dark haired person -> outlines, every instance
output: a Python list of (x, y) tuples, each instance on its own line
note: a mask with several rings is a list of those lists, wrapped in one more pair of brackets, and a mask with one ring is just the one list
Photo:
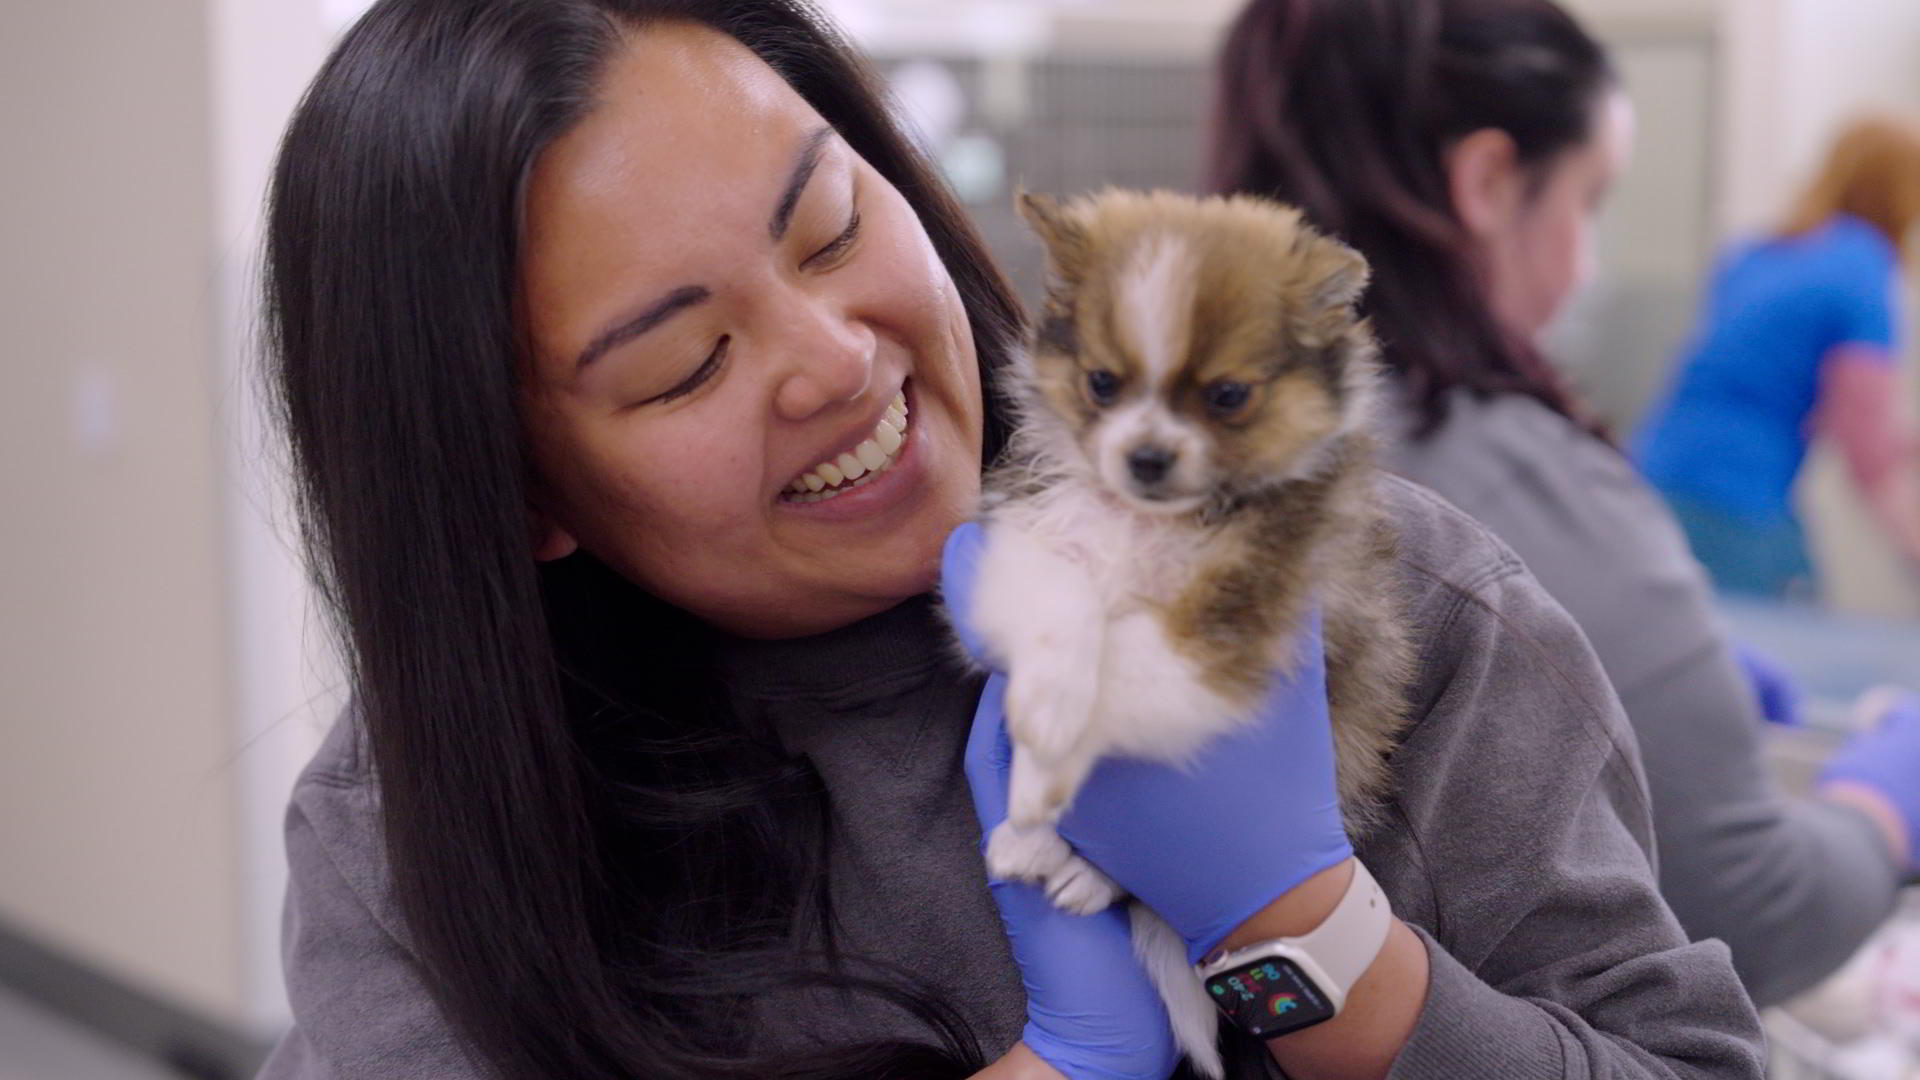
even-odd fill
[[(959, 670), (926, 595), (1005, 430), (991, 387), (1018, 331), (1017, 308), (953, 201), (893, 126), (866, 69), (802, 5), (784, 0), (381, 0), (339, 43), (289, 126), (270, 197), (267, 301), (274, 382), (293, 449), (314, 561), (352, 656), (354, 703), (296, 786), (288, 819), (287, 979), (296, 1024), (263, 1071), (267, 1080), (631, 1080), (990, 1077), (1154, 1080), (1175, 1068), (1166, 1018), (1132, 954), (1123, 911), (1068, 917), (1030, 886), (985, 880), (978, 843), (1006, 798), (996, 756), (1001, 695)], [(1137, 894), (1178, 898), (1192, 946), (1278, 944), (1356, 914), (1378, 937), (1341, 934), (1345, 999), (1307, 998), (1317, 1020), (1267, 1043), (1229, 1031), (1232, 1076), (1326, 1080), (1486, 1077), (1757, 1078), (1758, 1024), (1720, 945), (1687, 943), (1653, 887), (1643, 789), (1624, 718), (1576, 629), (1485, 531), (1412, 484), (1384, 485), (1402, 540), (1399, 566), (1423, 639), (1414, 717), (1390, 760), (1395, 794), (1379, 828), (1348, 839), (1334, 809), (1325, 691), (1312, 662), (1280, 688), (1247, 753), (1211, 753), (1193, 769), (1121, 768), (1093, 777), (1069, 833)], [(1387, 904), (1367, 904), (1362, 866), (1381, 882)]]
[[(1897, 786), (1898, 767), (1867, 775), (1843, 765), (1815, 799), (1787, 800), (1774, 793), (1763, 766), (1757, 697), (1712, 611), (1708, 586), (1669, 514), (1623, 456), (1594, 432), (1533, 342), (1588, 270), (1591, 220), (1628, 153), (1632, 111), (1601, 46), (1550, 0), (1409, 0), (1397, 4), (1256, 0), (1234, 22), (1223, 51), (1211, 161), (1213, 190), (1262, 194), (1304, 205), (1310, 218), (1363, 251), (1375, 270), (1365, 301), (1403, 404), (1395, 469), (1440, 493), (1501, 537), (1584, 629), (1624, 704), (1640, 743), (1653, 802), (1662, 889), (1690, 936), (1726, 940), (1748, 989), (1761, 1004), (1778, 1002), (1837, 968), (1888, 913), (1911, 860), (1920, 780)], [(1863, 738), (1920, 779), (1920, 741), (1905, 723)]]

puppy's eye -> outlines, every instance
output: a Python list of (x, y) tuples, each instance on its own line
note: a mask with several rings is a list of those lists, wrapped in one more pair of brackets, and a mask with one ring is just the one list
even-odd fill
[(1209, 411), (1215, 415), (1224, 417), (1237, 411), (1247, 403), (1251, 395), (1251, 387), (1244, 383), (1229, 381), (1220, 381), (1208, 385), (1203, 392), (1203, 398)]
[(1087, 376), (1088, 392), (1095, 403), (1102, 405), (1110, 404), (1116, 397), (1120, 388), (1120, 378), (1112, 372), (1103, 369), (1090, 371)]

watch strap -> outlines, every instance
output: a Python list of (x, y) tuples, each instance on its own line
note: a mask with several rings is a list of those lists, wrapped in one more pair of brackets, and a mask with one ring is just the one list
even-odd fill
[(1197, 966), (1202, 979), (1262, 956), (1284, 955), (1305, 960), (1310, 970), (1332, 984), (1320, 987), (1337, 1007), (1380, 952), (1392, 924), (1391, 908), (1381, 888), (1362, 862), (1355, 860), (1348, 888), (1331, 913), (1315, 929), (1303, 935), (1257, 942), (1228, 952), (1213, 954)]
[(1392, 923), (1390, 907), (1382, 890), (1365, 866), (1356, 859), (1353, 863), (1353, 876), (1343, 897), (1326, 919), (1311, 932), (1289, 940), (1293, 947), (1313, 958), (1329, 978), (1336, 983), (1343, 998), (1376, 958), (1384, 944)]

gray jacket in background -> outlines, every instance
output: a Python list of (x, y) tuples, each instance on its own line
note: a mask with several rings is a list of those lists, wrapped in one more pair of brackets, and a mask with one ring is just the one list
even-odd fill
[[(1720, 943), (1688, 943), (1654, 886), (1649, 853), (1652, 828), (1632, 734), (1583, 635), (1503, 545), (1426, 490), (1386, 477), (1382, 493), (1403, 537), (1397, 568), (1420, 649), (1412, 723), (1392, 757), (1392, 794), (1385, 823), (1360, 840), (1356, 852), (1427, 947), (1432, 973), (1425, 1006), (1390, 1080), (1756, 1080), (1762, 1073), (1759, 1025)], [(721, 657), (737, 706), (768, 722), (790, 752), (807, 756), (824, 782), (836, 835), (827, 879), (847, 950), (892, 964), (949, 1001), (996, 1056), (1017, 1040), (1026, 1009), (1020, 978), (988, 890), (961, 759), (981, 680), (951, 671), (945, 630), (922, 600), (814, 639), (751, 644)], [(475, 1080), (430, 996), (394, 904), (379, 841), (378, 794), (364, 741), (347, 716), (297, 782), (286, 822), (290, 878), (283, 943), (287, 983), (296, 1022), (260, 1075), (265, 1080)], [(839, 996), (764, 1003), (754, 1034), (766, 1046), (840, 1038), (926, 1038), (898, 1008)]]
[(1752, 690), (1712, 607), (1710, 587), (1663, 503), (1622, 455), (1531, 398), (1513, 393), (1484, 400), (1459, 391), (1444, 425), (1424, 441), (1403, 436), (1388, 457), (1393, 469), (1441, 494), (1504, 540), (1585, 631), (1621, 699), (1638, 740), (1652, 797), (1662, 892), (1691, 938), (1724, 940), (1749, 991), (1760, 1005), (1779, 1003), (1836, 970), (1890, 913), (1900, 879), (1890, 851), (1874, 825), (1859, 812), (1821, 800), (1783, 798), (1770, 783), (1762, 757), (1763, 722)]

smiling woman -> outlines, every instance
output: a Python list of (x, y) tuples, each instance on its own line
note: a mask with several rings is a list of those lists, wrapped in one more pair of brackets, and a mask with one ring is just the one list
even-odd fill
[[(311, 558), (350, 657), (353, 702), (295, 788), (288, 817), (287, 979), (296, 1022), (261, 1075), (267, 1080), (768, 1080), (1160, 1080), (1173, 1062), (1169, 1022), (1133, 952), (1122, 911), (1065, 916), (1033, 886), (985, 880), (980, 829), (1008, 794), (990, 760), (1003, 695), (955, 662), (952, 635), (930, 599), (950, 532), (975, 510), (982, 467), (1007, 444), (1008, 412), (994, 386), (1014, 347), (1018, 308), (950, 196), (894, 127), (868, 72), (800, 0), (379, 0), (340, 42), (287, 131), (271, 194), (266, 307), (273, 382), (295, 463)], [(1386, 941), (1323, 1025), (1265, 1046), (1248, 1034), (1225, 1040), (1231, 1077), (1261, 1080), (1279, 1060), (1296, 1080), (1572, 1075), (1750, 1077), (1753, 1023), (1721, 955), (1681, 942), (1651, 884), (1632, 746), (1586, 646), (1509, 556), (1439, 502), (1400, 485), (1386, 490), (1414, 625), (1429, 628), (1407, 741), (1394, 750), (1391, 824), (1352, 840), (1391, 904)], [(1171, 884), (1207, 936), (1238, 947), (1311, 930), (1358, 876), (1351, 856), (1301, 877), (1302, 820), (1339, 822), (1323, 799), (1312, 816), (1240, 801), (1298, 772), (1298, 802), (1332, 782), (1327, 720), (1324, 686), (1306, 671), (1230, 775), (1151, 767), (1100, 818), (1133, 882)], [(1224, 387), (1215, 408), (1261, 409)]]
[[(464, 1076), (472, 1056), (513, 1077), (850, 1076), (886, 1060), (925, 1076), (969, 1072), (978, 1055), (942, 1003), (868, 970), (823, 970), (783, 941), (822, 876), (823, 807), (815, 784), (716, 693), (716, 627), (764, 637), (848, 624), (929, 588), (943, 537), (971, 509), (982, 461), (1004, 441), (1004, 423), (982, 411), (983, 374), (1004, 360), (1018, 310), (962, 215), (888, 119), (865, 68), (806, 13), (787, 3), (388, 0), (347, 32), (289, 128), (271, 194), (267, 305), (274, 384), (295, 458), (312, 559), (352, 659), (355, 705), (296, 793), (287, 837), (294, 874), (289, 985), (302, 1026), (280, 1047), (266, 1075)], [(831, 1052), (745, 1056), (724, 1016), (741, 1001), (793, 983), (865, 988), (947, 1034), (943, 1050), (870, 1041)], [(377, 761), (380, 799), (353, 813), (315, 794), (349, 776), (365, 792)]]
[[(786, 83), (739, 42), (705, 27), (680, 24), (631, 35), (603, 76), (602, 104), (543, 153), (528, 184), (521, 281), (532, 354), (526, 387), (545, 558), (582, 548), (658, 597), (736, 634), (773, 637), (820, 632), (870, 615), (931, 587), (935, 552), (977, 500), (983, 393), (962, 301), (911, 205)], [(717, 109), (757, 135), (697, 119)], [(825, 498), (791, 498), (812, 477)], [(896, 400), (912, 428), (885, 423)]]

